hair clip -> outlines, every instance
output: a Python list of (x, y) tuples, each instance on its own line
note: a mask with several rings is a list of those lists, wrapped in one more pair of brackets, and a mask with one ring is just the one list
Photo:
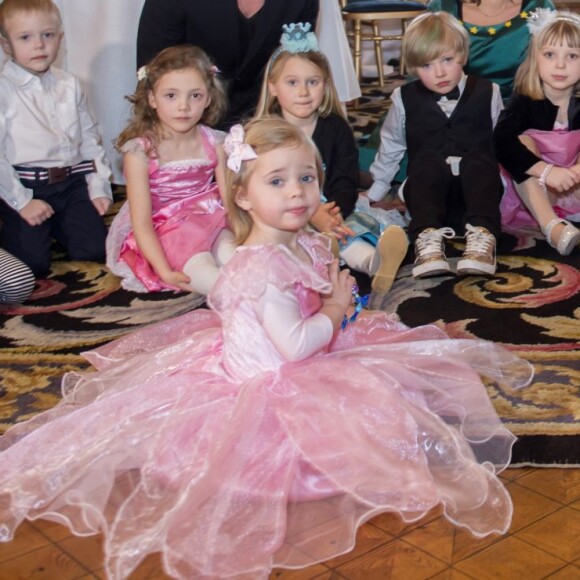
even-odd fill
[(354, 312), (350, 317), (347, 317), (345, 313), (343, 320), (341, 324), (341, 330), (344, 330), (349, 323), (355, 322), (359, 314), (362, 310), (367, 304), (369, 299), (369, 294), (361, 297), (359, 294), (359, 288), (357, 284), (354, 284), (352, 288), (352, 293), (355, 305)]
[(137, 77), (138, 81), (142, 81), (148, 78), (148, 71), (147, 66), (143, 65), (138, 69), (137, 73)]
[(233, 126), (232, 126), (224, 141), (224, 150), (228, 157), (227, 162), (227, 167), (235, 173), (239, 173), (243, 161), (253, 160), (257, 158), (257, 155), (252, 147), (244, 142), (245, 133), (242, 125), (238, 124)]
[(215, 65), (211, 65), (209, 70), (210, 70), (213, 75), (215, 76), (219, 74), (221, 74), (222, 71)]
[(292, 23), (288, 25), (283, 25), (282, 28), (284, 32), (280, 38), (281, 50), (291, 53), (307, 52), (312, 51), (320, 51), (315, 33), (310, 31), (311, 27), (311, 23), (302, 23)]

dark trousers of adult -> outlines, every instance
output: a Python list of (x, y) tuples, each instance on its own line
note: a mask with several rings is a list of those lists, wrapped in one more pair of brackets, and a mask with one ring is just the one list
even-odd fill
[(472, 150), (462, 157), (459, 166), (459, 176), (453, 176), (451, 167), (440, 153), (433, 151), (425, 151), (416, 155), (409, 167), (407, 180), (404, 185), (404, 199), (411, 218), (408, 230), (410, 241), (414, 242), (418, 235), (427, 228), (452, 227), (459, 236), (463, 234), (467, 223), (473, 226), (486, 227), (498, 240), (501, 233), (501, 218), (499, 206), (503, 190), (498, 163), (491, 152), (480, 150)]
[[(85, 175), (77, 175), (68, 178), (62, 182), (33, 188), (34, 199), (45, 201), (54, 211), (53, 216), (38, 226), (31, 226), (15, 211), (4, 202), (0, 202), (0, 218), (3, 222), (3, 227), (1, 245), (28, 266), (37, 277), (42, 277), (49, 272), (51, 260), (51, 242), (53, 237), (64, 246), (71, 259), (85, 261), (105, 261), (105, 242), (107, 231), (105, 224), (89, 197)], [(29, 182), (22, 180), (24, 187), (30, 187)]]

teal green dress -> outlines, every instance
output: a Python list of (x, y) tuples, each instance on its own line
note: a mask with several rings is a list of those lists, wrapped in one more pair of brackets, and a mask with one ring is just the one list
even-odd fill
[[(512, 92), (514, 78), (518, 67), (525, 58), (530, 36), (526, 23), (526, 19), (530, 12), (538, 8), (544, 8), (555, 9), (554, 3), (550, 0), (523, 0), (522, 9), (519, 15), (508, 21), (489, 26), (477, 26), (463, 21), (470, 38), (470, 54), (465, 70), (466, 74), (471, 74), (488, 79), (499, 85), (504, 101), (509, 98)], [(430, 11), (445, 11), (462, 20), (461, 7), (461, 0), (430, 0), (428, 7)]]

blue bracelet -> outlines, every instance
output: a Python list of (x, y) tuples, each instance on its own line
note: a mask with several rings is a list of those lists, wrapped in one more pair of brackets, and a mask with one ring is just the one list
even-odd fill
[(355, 307), (354, 312), (350, 317), (347, 317), (345, 313), (343, 320), (341, 324), (341, 329), (344, 330), (349, 323), (353, 323), (357, 318), (362, 309), (367, 305), (369, 298), (368, 294), (362, 297), (358, 294), (359, 289), (357, 284), (354, 284), (352, 288), (352, 293), (354, 300)]

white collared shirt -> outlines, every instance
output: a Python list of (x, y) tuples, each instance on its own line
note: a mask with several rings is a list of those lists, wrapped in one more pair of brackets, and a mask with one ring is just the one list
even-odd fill
[[(370, 168), (370, 172), (373, 178), (373, 183), (368, 192), (368, 196), (371, 201), (381, 201), (389, 191), (392, 183), (407, 150), (406, 135), (405, 131), (406, 115), (400, 92), (400, 86), (393, 91), (391, 98), (392, 103), (380, 132), (380, 146), (376, 156)], [(493, 89), (491, 103), (491, 110), (492, 126), (495, 127), (503, 106), (499, 85), (493, 83)], [(449, 100), (444, 96), (438, 101), (438, 105), (448, 117), (452, 114), (459, 100)], [(464, 74), (458, 85), (459, 91), (462, 96), (468, 77)]]
[(7, 60), (0, 75), (0, 196), (16, 211), (21, 210), (32, 198), (33, 192), (22, 185), (12, 165), (47, 168), (72, 166), (84, 160), (94, 160), (97, 172), (86, 175), (90, 199), (104, 197), (112, 199), (110, 179), (111, 171), (107, 162), (96, 123), (88, 109), (88, 104), (77, 77), (54, 67), (39, 77), (31, 73), (11, 61)]

